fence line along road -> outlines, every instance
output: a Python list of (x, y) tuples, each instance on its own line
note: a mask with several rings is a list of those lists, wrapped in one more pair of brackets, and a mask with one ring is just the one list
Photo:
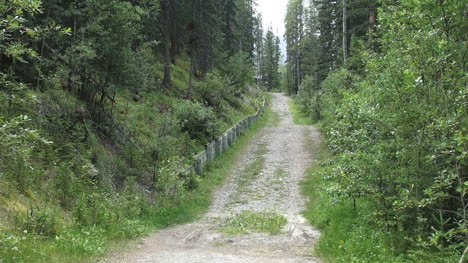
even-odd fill
[(201, 176), (204, 166), (209, 162), (217, 158), (223, 153), (233, 146), (238, 137), (244, 134), (247, 129), (254, 123), (258, 120), (264, 111), (266, 101), (264, 98), (262, 105), (259, 109), (256, 114), (248, 117), (239, 122), (225, 132), (219, 137), (213, 141), (207, 144), (205, 150), (198, 153), (194, 156), (195, 158), (194, 164), (191, 165), (184, 170), (183, 174), (191, 173), (192, 171)]

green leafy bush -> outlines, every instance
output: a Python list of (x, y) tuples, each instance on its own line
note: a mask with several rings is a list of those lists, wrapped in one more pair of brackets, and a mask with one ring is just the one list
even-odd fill
[(16, 229), (29, 233), (33, 233), (39, 235), (49, 237), (53, 237), (61, 231), (62, 227), (61, 223), (62, 221), (57, 211), (52, 209), (46, 208), (31, 208), (23, 214), (16, 214), (14, 221)]
[[(341, 206), (350, 203), (352, 207), (363, 210), (374, 230), (396, 236), (395, 249), (402, 252), (404, 260), (444, 262), (441, 258), (457, 258), (456, 254), (462, 252), (467, 242), (468, 219), (466, 215), (468, 207), (467, 140), (466, 82), (467, 78), (465, 63), (462, 58), (466, 51), (461, 2), (454, 1), (440, 2), (424, 1), (382, 1), (384, 8), (380, 9), (379, 45), (382, 49), (377, 52), (366, 49), (356, 53), (365, 64), (363, 70), (351, 71), (340, 69), (329, 73), (327, 78), (322, 82), (318, 91), (310, 80), (303, 81), (303, 94), (308, 97), (299, 99), (316, 116), (321, 118), (321, 124), (329, 147), (334, 155), (325, 163), (321, 173), (323, 190), (332, 196), (331, 200)], [(355, 255), (352, 247), (347, 255)], [(451, 20), (450, 26), (443, 22)]]
[(69, 229), (63, 232), (59, 235), (55, 237), (53, 245), (55, 247), (69, 252), (70, 253), (88, 255), (100, 255), (104, 253), (105, 232), (99, 228), (91, 227), (92, 228), (73, 229)]
[(209, 108), (203, 106), (202, 104), (190, 101), (182, 101), (174, 105), (174, 111), (176, 118), (180, 121), (183, 131), (188, 133), (191, 139), (203, 142), (207, 142), (213, 138), (218, 131), (218, 121), (214, 112)]
[(18, 235), (6, 232), (7, 231), (0, 231), (0, 259), (4, 262), (26, 262), (30, 259), (31, 255), (27, 253), (29, 240), (27, 240), (31, 238), (28, 235), (27, 230)]
[(248, 55), (242, 52), (239, 52), (229, 58), (227, 62), (222, 69), (225, 76), (229, 78), (233, 87), (233, 91), (236, 96), (247, 93), (250, 84), (254, 82), (253, 75), (254, 77), (254, 69), (253, 64), (250, 60)]

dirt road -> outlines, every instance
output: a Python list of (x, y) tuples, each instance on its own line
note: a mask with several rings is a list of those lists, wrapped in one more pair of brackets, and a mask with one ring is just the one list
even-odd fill
[[(273, 113), (268, 125), (253, 138), (248, 148), (236, 164), (235, 168), (225, 185), (215, 192), (214, 201), (206, 215), (196, 222), (156, 232), (143, 240), (135, 250), (125, 254), (112, 256), (105, 262), (152, 262), (156, 263), (173, 262), (220, 262), (320, 262), (312, 256), (314, 245), (320, 234), (300, 214), (305, 202), (304, 198), (300, 195), (299, 183), (313, 158), (313, 146), (320, 139), (316, 127), (294, 125), (288, 105), (289, 98), (282, 94), (273, 94), (272, 107)], [(266, 233), (249, 229), (249, 224), (261, 222), (265, 215), (275, 219), (282, 228), (276, 233)], [(253, 214), (256, 219), (251, 219)]]

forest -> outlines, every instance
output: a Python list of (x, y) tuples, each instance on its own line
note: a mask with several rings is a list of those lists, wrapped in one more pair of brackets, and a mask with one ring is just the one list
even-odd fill
[(311, 1), (289, 0), (286, 16), (287, 70), (284, 83), (289, 94), (297, 94), (296, 101), (320, 127), (326, 142), (328, 152), (315, 176), (306, 186), (316, 204), (311, 204), (307, 216), (325, 232), (316, 251), (332, 262), (465, 262), (460, 256), (468, 245), (468, 165), (467, 63), (467, 1), (449, 0), (373, 1), (367, 0)]
[[(105, 256), (109, 249), (162, 228), (196, 220), (210, 204), (212, 191), (223, 183), (230, 157), (210, 164), (202, 176), (180, 172), (194, 162), (194, 155), (236, 123), (257, 112), (270, 92), (285, 92), (294, 98), (294, 103), (310, 122), (319, 127), (324, 139), (319, 165), (312, 167), (302, 185), (303, 194), (309, 199), (304, 216), (323, 233), (315, 248), (315, 254), (326, 262), (466, 262), (468, 255), (468, 193), (467, 20), (468, 3), (461, 0), (288, 0), (284, 21), (286, 32), (282, 37), (271, 27), (265, 28), (256, 0), (0, 0), (0, 262), (94, 262)], [(282, 38), (286, 44), (285, 55), (281, 49)]]
[(210, 182), (192, 173), (181, 175), (180, 171), (193, 161), (193, 154), (203, 149), (208, 142), (245, 117), (255, 113), (263, 101), (263, 93), (257, 84), (273, 89), (278, 87), (279, 50), (276, 36), (271, 31), (264, 30), (253, 0), (198, 0), (188, 1), (166, 0), (0, 0), (0, 262), (81, 262), (102, 255), (113, 240), (138, 237), (151, 230), (194, 218), (208, 201), (192, 198), (191, 193), (207, 188)]

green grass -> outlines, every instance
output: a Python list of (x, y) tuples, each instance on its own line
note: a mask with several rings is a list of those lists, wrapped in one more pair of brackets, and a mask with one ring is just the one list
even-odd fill
[[(255, 123), (241, 136), (237, 140), (233, 147), (224, 153), (217, 159), (211, 162), (205, 169), (202, 176), (199, 181), (197, 189), (188, 193), (178, 205), (172, 205), (159, 208), (151, 215), (142, 220), (153, 230), (159, 229), (175, 225), (194, 221), (201, 217), (208, 209), (212, 201), (213, 195), (213, 191), (223, 184), (228, 175), (230, 174), (236, 162), (249, 144), (254, 136), (270, 121), (271, 115), (271, 111), (268, 107), (259, 120)], [(121, 241), (117, 240), (112, 242), (119, 244), (118, 250), (126, 250), (125, 246), (121, 245)]]
[(288, 104), (289, 104), (289, 108), (292, 113), (293, 117), (294, 124), (299, 125), (310, 125), (314, 124), (314, 123), (311, 117), (307, 113), (300, 109), (299, 105), (294, 101), (296, 100), (291, 99)]
[(229, 219), (221, 229), (225, 233), (229, 235), (234, 235), (255, 232), (267, 233), (273, 235), (280, 234), (282, 229), (287, 223), (287, 219), (281, 215), (271, 212), (258, 212), (244, 211), (244, 212), (231, 219)]
[(284, 181), (287, 176), (287, 172), (281, 167), (277, 167), (274, 174), (274, 179), (272, 180), (272, 184), (275, 185), (279, 185), (283, 184)]
[(212, 192), (222, 184), (233, 168), (235, 162), (250, 143), (254, 135), (269, 122), (271, 110), (267, 109), (262, 117), (246, 131), (243, 135), (239, 137), (234, 145), (218, 159), (210, 163), (206, 168), (203, 176), (198, 178), (196, 190), (188, 191), (175, 201), (164, 205), (158, 205), (154, 207), (148, 207), (143, 217), (120, 221), (117, 225), (109, 225), (110, 229), (104, 229), (100, 227), (80, 229), (73, 228), (61, 230), (56, 238), (44, 237), (31, 233), (24, 233), (22, 229), (12, 229), (7, 226), (7, 222), (0, 222), (0, 262), (95, 262), (102, 258), (106, 251), (118, 252), (128, 250), (136, 246), (135, 238), (159, 229), (196, 220), (207, 210), (212, 200)]
[(316, 227), (320, 229), (322, 235), (315, 248), (315, 253), (327, 262), (403, 262), (398, 259), (397, 252), (391, 246), (387, 246), (387, 237), (383, 232), (377, 231), (369, 226), (366, 213), (367, 209), (364, 204), (358, 203), (357, 209), (354, 209), (352, 203), (336, 203), (321, 187), (324, 183), (319, 162), (325, 160), (329, 155), (324, 145), (319, 146), (315, 145), (315, 148), (318, 153), (318, 157), (314, 165), (307, 170), (307, 177), (301, 184), (303, 193), (308, 199), (305, 211), (303, 211), (304, 216)]
[(266, 145), (262, 144), (261, 144), (255, 153), (255, 159), (244, 168), (241, 173), (241, 176), (237, 182), (239, 187), (239, 188), (244, 189), (243, 188), (247, 187), (248, 184), (258, 176), (263, 169), (265, 163), (265, 159), (264, 155), (266, 151)]
[[(231, 148), (209, 164), (204, 171), (199, 183), (198, 188), (194, 191), (190, 192), (181, 206), (166, 208), (164, 216), (160, 217), (152, 217), (157, 226), (168, 226), (174, 224), (178, 224), (195, 220), (207, 210), (212, 200), (212, 192), (223, 183), (225, 179), (231, 172), (236, 162), (246, 148), (251, 142), (251, 140), (258, 132), (262, 128), (269, 122), (271, 110), (267, 109), (259, 120), (250, 127), (242, 136), (238, 138), (235, 144)], [(250, 170), (254, 174), (258, 169), (259, 162)]]

